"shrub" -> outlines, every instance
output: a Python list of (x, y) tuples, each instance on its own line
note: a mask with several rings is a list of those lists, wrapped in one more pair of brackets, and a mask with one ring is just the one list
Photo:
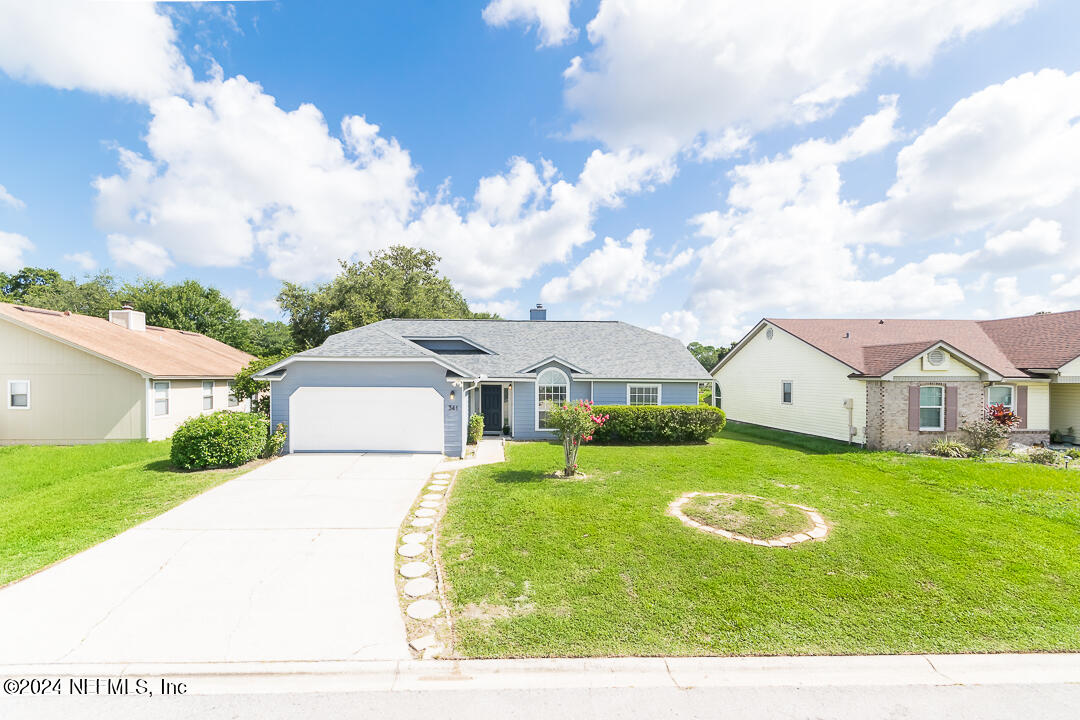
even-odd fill
[(568, 478), (574, 475), (578, 467), (577, 458), (581, 445), (592, 440), (595, 432), (602, 428), (608, 419), (608, 415), (595, 411), (591, 401), (579, 400), (575, 405), (568, 404), (549, 410), (547, 417), (547, 425), (555, 429), (564, 449), (564, 473)]
[(278, 455), (284, 446), (287, 436), (287, 432), (285, 423), (279, 423), (272, 434), (267, 438), (261, 457), (266, 458), (270, 458)]
[(929, 449), (930, 454), (941, 457), (956, 458), (966, 458), (972, 456), (972, 450), (966, 445), (958, 441), (943, 439), (939, 439)]
[(960, 428), (967, 434), (969, 447), (977, 454), (985, 453), (999, 448), (1007, 437), (1009, 430), (1008, 426), (999, 423), (985, 415), (975, 420), (966, 420)]
[(477, 444), (483, 433), (484, 419), (483, 415), (477, 414), (470, 415), (468, 426), (468, 444)]
[(594, 412), (609, 415), (609, 420), (593, 434), (597, 443), (618, 443), (647, 444), (693, 442), (702, 442), (721, 430), (727, 421), (723, 411), (716, 407), (701, 405), (677, 405), (673, 406), (595, 406)]
[(216, 467), (235, 467), (255, 459), (266, 449), (269, 423), (262, 414), (222, 411), (190, 418), (180, 425), (173, 434), (170, 455), (173, 464), (184, 469), (198, 469)]
[(1028, 461), (1036, 464), (1052, 466), (1059, 464), (1062, 459), (1062, 455), (1052, 449), (1039, 447), (1033, 447), (1028, 450), (1027, 457)]

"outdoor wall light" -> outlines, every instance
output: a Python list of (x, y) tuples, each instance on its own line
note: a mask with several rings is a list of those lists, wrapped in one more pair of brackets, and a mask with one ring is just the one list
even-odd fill
[(451, 401), (455, 400), (455, 392), (453, 389), (450, 391), (449, 398)]

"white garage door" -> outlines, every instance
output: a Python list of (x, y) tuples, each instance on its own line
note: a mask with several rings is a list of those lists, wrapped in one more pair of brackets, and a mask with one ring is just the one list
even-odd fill
[(342, 387), (301, 387), (292, 394), (289, 401), (290, 433), (290, 450), (295, 451), (351, 451), (444, 452), (443, 399), (434, 388)]

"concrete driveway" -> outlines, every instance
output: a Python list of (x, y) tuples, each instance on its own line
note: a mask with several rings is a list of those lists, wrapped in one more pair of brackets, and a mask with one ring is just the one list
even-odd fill
[(0, 590), (0, 664), (42, 663), (271, 661), (408, 658), (406, 637), (393, 581), (397, 527), (439, 459), (435, 455), (319, 454), (286, 456), (209, 491), (160, 516), (23, 581)]

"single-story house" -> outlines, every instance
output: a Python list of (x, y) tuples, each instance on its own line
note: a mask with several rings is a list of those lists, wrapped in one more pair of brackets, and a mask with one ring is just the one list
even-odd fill
[(507, 433), (515, 439), (548, 439), (554, 435), (544, 422), (553, 405), (587, 398), (597, 404), (697, 405), (699, 384), (712, 379), (678, 340), (618, 321), (547, 321), (544, 308), (537, 306), (528, 321), (395, 319), (378, 322), (331, 336), (323, 345), (291, 356), (255, 376), (270, 381), (271, 423), (287, 423), (289, 451), (376, 451), (431, 452), (459, 458), (465, 450), (469, 414), (482, 414), (485, 433)]
[(6, 396), (0, 409), (0, 444), (68, 444), (137, 439), (157, 440), (169, 437), (180, 423), (192, 416), (220, 409), (248, 410), (248, 401), (239, 402), (230, 392), (232, 378), (254, 358), (248, 354), (198, 333), (147, 326), (144, 314), (127, 305), (123, 309), (110, 311), (109, 319), (0, 303), (0, 384)]
[(959, 429), (965, 419), (977, 418), (988, 405), (1004, 404), (1022, 418), (1010, 441), (1025, 444), (1047, 442), (1051, 431), (1080, 427), (1080, 310), (994, 320), (832, 319), (762, 319), (713, 370), (718, 403), (732, 420), (863, 444), (872, 449), (918, 450)]

